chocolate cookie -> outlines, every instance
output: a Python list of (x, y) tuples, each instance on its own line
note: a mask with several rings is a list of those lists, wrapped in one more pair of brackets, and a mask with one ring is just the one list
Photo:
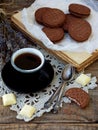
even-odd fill
[(72, 21), (69, 27), (68, 25), (68, 31), (70, 36), (75, 40), (79, 42), (81, 42), (86, 41), (89, 37), (91, 33), (92, 30), (90, 25), (86, 20), (82, 19), (77, 18), (79, 19), (74, 19), (73, 22)]
[(78, 17), (84, 17), (82, 18), (87, 17), (90, 15), (90, 8), (89, 8), (86, 6), (79, 4), (72, 3), (74, 4), (70, 4), (69, 7), (69, 12)]
[(64, 12), (58, 9), (54, 8), (50, 10), (45, 12), (42, 17), (43, 22), (45, 26), (53, 28), (56, 27), (61, 27), (63, 24), (66, 18)]
[(82, 108), (84, 108), (89, 104), (90, 98), (88, 94), (89, 93), (87, 93), (83, 90), (80, 88), (72, 88), (68, 89), (65, 93), (65, 97), (66, 96), (73, 101)]
[(37, 9), (35, 13), (35, 18), (38, 23), (41, 24), (43, 23), (42, 19), (42, 15), (45, 14), (43, 13), (50, 9), (49, 7), (43, 7), (38, 9)]
[(68, 26), (70, 26), (71, 22), (74, 22), (72, 21), (79, 18), (72, 16), (74, 15), (69, 14), (65, 14), (66, 16), (66, 20), (63, 25), (63, 27), (64, 31), (68, 32)]
[(56, 42), (61, 41), (59, 40), (63, 39), (64, 35), (64, 32), (62, 28), (53, 28), (45, 27), (42, 29), (43, 31), (51, 41), (55, 43)]

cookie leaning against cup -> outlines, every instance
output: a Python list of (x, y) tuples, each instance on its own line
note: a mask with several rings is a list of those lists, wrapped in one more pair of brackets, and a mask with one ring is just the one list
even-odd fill
[(69, 12), (74, 15), (78, 17), (84, 18), (89, 16), (91, 11), (89, 7), (79, 4), (73, 3), (69, 5)]
[(61, 28), (55, 28), (43, 27), (42, 31), (43, 31), (52, 42), (54, 42), (54, 43), (59, 41), (63, 39), (64, 35), (64, 30)]
[(65, 96), (69, 98), (69, 99), (73, 101), (82, 108), (85, 108), (89, 103), (90, 99), (89, 94), (85, 92), (85, 91), (80, 88), (72, 88), (68, 89), (65, 93)]
[(74, 19), (73, 22), (70, 23), (70, 26), (68, 26), (68, 31), (70, 36), (75, 40), (79, 42), (82, 42), (87, 40), (91, 34), (92, 31), (91, 26), (86, 20), (78, 18), (79, 19)]
[(47, 10), (42, 16), (43, 24), (48, 27), (53, 28), (57, 27), (61, 27), (64, 23), (66, 19), (64, 12), (59, 9), (55, 8), (50, 9), (52, 10)]

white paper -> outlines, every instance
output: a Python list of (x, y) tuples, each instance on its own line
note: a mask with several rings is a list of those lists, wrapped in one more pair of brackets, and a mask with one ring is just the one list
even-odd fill
[[(82, 1), (84, 0), (44, 0), (37, 0), (30, 6), (31, 7), (25, 8), (21, 11), (22, 13), (22, 22), (26, 28), (33, 36), (39, 40), (48, 48), (54, 50), (73, 51), (78, 52), (85, 51), (89, 53), (91, 53), (98, 49), (98, 12), (95, 11), (92, 7), (87, 4)], [(63, 13), (68, 13), (68, 5), (72, 3), (77, 3), (82, 4), (87, 6), (91, 9), (91, 13), (89, 17), (85, 19), (90, 23), (90, 24), (92, 28), (92, 32), (88, 40), (84, 41), (85, 42), (80, 42), (80, 43), (72, 39), (69, 35), (70, 34), (65, 33), (63, 40), (62, 40), (56, 44), (55, 44), (49, 40), (43, 31), (41, 30), (43, 26), (38, 24), (35, 20), (35, 14), (34, 16), (36, 10), (41, 7), (51, 7), (60, 9), (65, 12)]]

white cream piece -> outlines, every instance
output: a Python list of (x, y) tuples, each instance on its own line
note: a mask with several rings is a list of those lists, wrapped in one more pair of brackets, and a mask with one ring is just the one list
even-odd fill
[(82, 74), (76, 78), (76, 82), (82, 85), (83, 86), (87, 85), (90, 81), (92, 79), (90, 77), (84, 74)]
[(34, 113), (36, 112), (36, 108), (30, 105), (26, 105), (26, 103), (24, 106), (19, 113), (19, 114), (28, 118), (31, 118)]
[(12, 93), (8, 93), (10, 94), (4, 94), (2, 97), (4, 107), (5, 106), (7, 106), (12, 105), (17, 103), (16, 98), (16, 96)]

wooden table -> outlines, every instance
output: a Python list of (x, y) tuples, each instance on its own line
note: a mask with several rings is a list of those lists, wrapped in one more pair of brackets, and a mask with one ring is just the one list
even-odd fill
[[(78, 130), (98, 130), (98, 92), (98, 88), (95, 89), (90, 91), (90, 98), (91, 96), (89, 107), (83, 110), (81, 109), (76, 105), (72, 103), (73, 104), (63, 104), (63, 107), (59, 110), (58, 114), (53, 114), (52, 112), (46, 113), (42, 116), (38, 118), (36, 118), (28, 123), (26, 123), (17, 119), (16, 118), (16, 112), (11, 111), (9, 108), (10, 107), (5, 107), (2, 105), (2, 101), (0, 97), (0, 130), (39, 130)], [(33, 4), (33, 0), (12, 0), (12, 3), (11, 0), (1, 0), (0, 3), (0, 7), (4, 9), (4, 10), (7, 14), (8, 18), (16, 11), (20, 10), (24, 7), (28, 7), (32, 2)], [(95, 62), (85, 69), (85, 73), (92, 73), (92, 75), (96, 76), (98, 80), (98, 60), (95, 61)]]

